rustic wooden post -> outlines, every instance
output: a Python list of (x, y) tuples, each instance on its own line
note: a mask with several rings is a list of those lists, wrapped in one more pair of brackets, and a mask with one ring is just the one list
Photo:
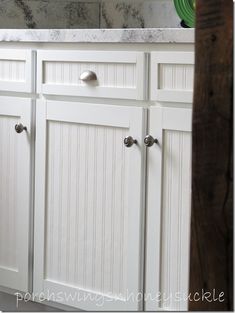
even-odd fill
[(205, 299), (189, 302), (189, 310), (233, 310), (233, 304), (233, 185), (233, 94), (232, 90), (233, 74), (233, 0), (197, 0), (196, 47), (196, 62), (195, 85), (193, 116), (193, 149), (192, 198), (191, 260), (190, 273), (190, 291), (192, 295), (198, 292), (202, 295), (202, 290), (211, 292), (215, 291), (217, 296), (224, 291), (223, 302), (215, 301), (210, 302)]

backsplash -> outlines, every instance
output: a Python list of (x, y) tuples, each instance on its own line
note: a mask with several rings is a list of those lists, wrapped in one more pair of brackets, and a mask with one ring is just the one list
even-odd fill
[(180, 27), (180, 21), (174, 9), (173, 0), (118, 0), (90, 0), (86, 1), (76, 0), (0, 0), (0, 28), (36, 28), (40, 29), (47, 28), (143, 28), (166, 27)]

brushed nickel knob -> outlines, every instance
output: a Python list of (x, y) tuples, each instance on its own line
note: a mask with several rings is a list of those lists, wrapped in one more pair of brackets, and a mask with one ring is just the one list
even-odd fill
[(27, 127), (22, 124), (23, 123), (19, 123), (15, 125), (15, 131), (18, 133), (22, 133), (24, 130), (27, 131)]
[(134, 144), (137, 144), (137, 140), (133, 139), (133, 137), (131, 136), (129, 136), (124, 139), (124, 143), (126, 147), (130, 147)]
[(158, 140), (153, 138), (151, 135), (147, 135), (144, 139), (144, 143), (146, 147), (150, 147), (154, 145), (155, 142), (157, 145), (158, 141)]
[(86, 71), (84, 71), (80, 76), (80, 80), (84, 82), (97, 81), (97, 76), (95, 72), (88, 70)]

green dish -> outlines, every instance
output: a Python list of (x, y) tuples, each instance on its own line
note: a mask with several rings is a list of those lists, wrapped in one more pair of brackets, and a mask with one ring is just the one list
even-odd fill
[(174, 0), (174, 3), (177, 13), (187, 26), (193, 28), (195, 25), (195, 12), (196, 0)]

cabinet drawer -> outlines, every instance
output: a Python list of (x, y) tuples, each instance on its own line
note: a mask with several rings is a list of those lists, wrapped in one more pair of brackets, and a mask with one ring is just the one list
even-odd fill
[[(50, 95), (59, 95), (74, 96), (93, 97), (131, 99), (141, 100), (145, 99), (145, 82), (146, 84), (145, 73), (145, 53), (139, 52), (87, 51), (48, 51), (38, 50), (37, 66), (38, 70), (37, 85), (37, 92)], [(86, 81), (81, 80), (81, 75), (90, 70), (95, 73), (97, 78), (96, 80)]]
[(0, 91), (4, 91), (27, 92), (32, 92), (33, 90), (34, 82), (32, 74), (33, 56), (33, 51), (29, 50), (22, 50), (10, 49), (12, 50), (1, 49), (0, 52)]
[(164, 101), (171, 102), (192, 103), (193, 97), (194, 71), (194, 52), (170, 52), (163, 51), (159, 52), (151, 52), (151, 100)]

